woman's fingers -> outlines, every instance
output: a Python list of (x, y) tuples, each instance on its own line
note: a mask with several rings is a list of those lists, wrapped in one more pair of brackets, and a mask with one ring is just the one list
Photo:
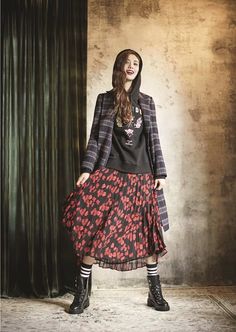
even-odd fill
[(79, 186), (82, 184), (89, 178), (90, 174), (91, 173), (82, 173), (77, 181), (76, 185)]
[(154, 188), (158, 190), (164, 189), (163, 188), (165, 184), (165, 179), (161, 179), (163, 178), (159, 179), (155, 179), (155, 181)]
[(80, 176), (77, 182), (77, 186), (81, 186), (79, 185), (83, 184), (84, 180), (82, 176)]

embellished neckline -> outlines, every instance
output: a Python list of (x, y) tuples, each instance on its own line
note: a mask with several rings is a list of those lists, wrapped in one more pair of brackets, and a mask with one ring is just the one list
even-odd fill
[(138, 122), (139, 123), (142, 123), (142, 118), (138, 118), (137, 123), (136, 122), (135, 124), (135, 120), (139, 114), (140, 115), (142, 116), (142, 112), (141, 108), (136, 106), (132, 106), (132, 120), (130, 124), (131, 125), (125, 124), (123, 124), (120, 117), (118, 116), (115, 117), (115, 120), (118, 127), (134, 127), (138, 128), (141, 126), (136, 126)]

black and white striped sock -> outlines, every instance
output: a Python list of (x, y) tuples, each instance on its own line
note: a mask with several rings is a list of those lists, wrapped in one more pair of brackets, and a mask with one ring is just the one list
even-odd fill
[(147, 270), (147, 276), (153, 276), (158, 275), (157, 268), (157, 263), (153, 263), (155, 264), (146, 264)]
[(86, 263), (81, 263), (80, 272), (80, 276), (84, 278), (89, 278), (92, 268), (92, 265), (84, 264)]

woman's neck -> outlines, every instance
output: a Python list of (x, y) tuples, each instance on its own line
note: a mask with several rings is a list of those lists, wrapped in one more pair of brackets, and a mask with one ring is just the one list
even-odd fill
[(130, 88), (132, 84), (132, 81), (126, 81), (124, 85), (125, 90), (128, 91)]

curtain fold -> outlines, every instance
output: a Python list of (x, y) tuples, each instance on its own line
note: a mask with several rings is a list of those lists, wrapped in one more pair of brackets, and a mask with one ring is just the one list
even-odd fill
[(66, 196), (71, 191), (80, 172), (80, 161), (86, 148), (86, 78), (87, 46), (87, 1), (70, 0), (66, 1), (3, 0), (2, 5), (2, 56), (1, 60), (2, 74), (1, 152), (2, 226), (2, 253), (1, 263), (2, 283), (1, 292), (2, 296), (56, 296), (63, 292), (65, 284), (73, 282), (73, 261), (71, 244), (60, 224), (61, 209)]

